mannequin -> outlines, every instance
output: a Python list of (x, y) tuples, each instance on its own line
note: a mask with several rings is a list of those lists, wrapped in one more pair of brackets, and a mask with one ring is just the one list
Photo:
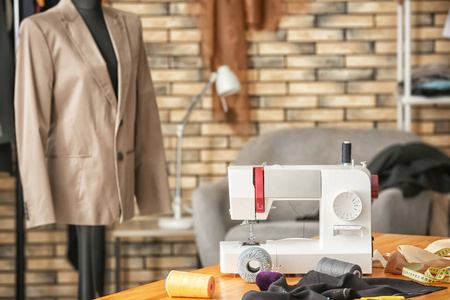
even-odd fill
[(93, 37), (107, 65), (108, 70), (117, 100), (118, 90), (118, 84), (117, 61), (113, 46), (110, 38), (103, 14), (102, 7), (102, 0), (72, 0), (73, 3), (82, 17)]
[(59, 0), (45, 0), (45, 2), (44, 7), (41, 8), (41, 12), (45, 11), (53, 7), (58, 4)]
[(95, 255), (102, 252), (97, 244), (105, 225), (132, 219), (137, 204), (141, 216), (170, 211), (170, 197), (163, 139), (156, 100), (142, 37), (142, 26), (138, 16), (107, 7), (101, 7), (100, 0), (60, 0), (55, 7), (25, 19), (21, 24), (19, 45), (17, 51), (15, 107), (18, 160), (22, 178), (27, 229), (50, 224), (73, 224), (79, 238), (80, 291), (79, 299), (92, 299), (102, 287), (93, 280), (93, 266), (102, 260)]
[[(78, 268), (79, 275), (78, 288), (78, 299), (83, 300), (88, 300), (96, 298), (94, 293), (98, 292), (99, 296), (103, 296), (104, 285), (105, 255), (105, 226), (99, 226), (69, 225), (69, 227), (75, 227), (77, 243), (70, 243), (71, 239), (69, 236), (69, 259), (71, 251), (70, 247), (77, 247), (78, 251), (78, 258), (75, 264)], [(117, 60), (103, 14), (101, 0), (71, 0), (83, 19), (92, 35), (106, 63), (109, 74), (116, 98), (118, 98), (118, 83)], [(73, 232), (73, 228), (69, 228), (69, 233)]]

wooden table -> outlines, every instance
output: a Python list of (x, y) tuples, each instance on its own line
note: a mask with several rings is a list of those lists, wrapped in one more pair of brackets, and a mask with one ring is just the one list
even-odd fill
[[(219, 268), (219, 264), (195, 271), (197, 273), (209, 274), (214, 276), (216, 281), (216, 289), (213, 299), (219, 299), (236, 300), (241, 299), (244, 293), (251, 290), (259, 290), (256, 284), (250, 284), (241, 279), (239, 275), (221, 274)], [(374, 249), (378, 249), (383, 254), (396, 250), (398, 245), (412, 245), (424, 248), (432, 242), (444, 238), (440, 237), (420, 236), (397, 235), (387, 234), (373, 234), (374, 238)], [(99, 299), (105, 300), (122, 299), (120, 300), (159, 299), (171, 299), (167, 294), (165, 290), (165, 279), (155, 282), (107, 296)], [(450, 299), (450, 289), (446, 289), (434, 293), (412, 298), (415, 300), (431, 299), (436, 300), (446, 300)], [(383, 268), (374, 268), (371, 277), (385, 277), (407, 279), (401, 275), (385, 274)], [(288, 284), (293, 285), (299, 281), (300, 277), (287, 277)], [(450, 287), (450, 284), (440, 283), (438, 285)], [(197, 298), (181, 298), (184, 299), (199, 299)]]

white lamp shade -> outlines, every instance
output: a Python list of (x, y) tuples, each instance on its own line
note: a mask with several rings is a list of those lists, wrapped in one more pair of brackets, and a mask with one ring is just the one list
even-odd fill
[(217, 75), (216, 88), (218, 95), (222, 96), (226, 96), (234, 94), (240, 91), (241, 87), (239, 80), (229, 67), (225, 65), (219, 67), (217, 71)]

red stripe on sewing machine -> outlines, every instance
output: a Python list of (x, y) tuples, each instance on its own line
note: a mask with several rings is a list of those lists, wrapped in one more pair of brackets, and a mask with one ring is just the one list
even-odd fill
[(262, 167), (254, 167), (254, 181), (255, 195), (255, 199), (256, 213), (264, 213), (265, 209), (264, 208), (264, 168)]
[(378, 175), (371, 175), (371, 199), (373, 200), (378, 198), (379, 192), (379, 186)]

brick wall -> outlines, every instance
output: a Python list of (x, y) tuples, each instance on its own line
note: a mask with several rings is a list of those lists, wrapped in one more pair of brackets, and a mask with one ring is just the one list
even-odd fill
[[(53, 299), (76, 300), (78, 284), (78, 274), (66, 259), (67, 247), (67, 238), (66, 225), (53, 225), (36, 229), (28, 230), (26, 234), (26, 263), (27, 267), (26, 276), (26, 291), (27, 299)], [(190, 271), (197, 268), (197, 258), (195, 245), (192, 237), (167, 238), (148, 238), (135, 237), (131, 238), (123, 238), (121, 246), (122, 290), (165, 278), (171, 269)], [(0, 177), (0, 299), (13, 299), (15, 291), (15, 178)], [(110, 229), (107, 234), (107, 252), (105, 290), (108, 294), (115, 292), (114, 277), (115, 262), (114, 257), (113, 238)]]
[[(285, 0), (283, 17), (276, 33), (249, 31), (247, 36), (249, 65), (248, 75), (251, 106), (252, 132), (254, 136), (279, 128), (300, 127), (396, 128), (396, 24), (396, 2), (392, 0), (365, 1), (361, 0)], [(146, 48), (157, 93), (169, 167), (171, 188), (175, 186), (176, 125), (183, 117), (189, 105), (205, 84), (201, 60), (201, 33), (186, 12), (199, 10), (199, 0), (143, 0), (139, 1), (109, 0), (113, 7), (139, 14), (143, 23)], [(183, 144), (182, 190), (183, 201), (190, 201), (192, 191), (200, 184), (218, 179), (225, 175), (228, 164), (234, 160), (243, 144), (227, 124), (212, 122), (211, 97), (206, 97), (198, 110), (194, 112), (186, 129)], [(450, 40), (442, 38), (442, 30), (450, 5), (450, 1), (412, 1), (413, 47), (412, 61), (415, 66), (430, 63), (450, 63)], [(425, 141), (450, 154), (450, 105), (426, 105), (413, 107), (413, 131), (422, 136)]]
[[(394, 1), (336, 0), (287, 0), (284, 6), (284, 14), (278, 31), (274, 33), (260, 32), (248, 32), (249, 77), (252, 112), (252, 130), (254, 136), (279, 128), (302, 127), (396, 128), (396, 103), (393, 95), (396, 91), (396, 5)], [(176, 125), (183, 117), (186, 109), (205, 84), (201, 61), (201, 35), (195, 24), (186, 14), (188, 4), (198, 8), (198, 1), (170, 0), (109, 0), (111, 6), (141, 15), (149, 63), (156, 88), (170, 175), (170, 184), (173, 190), (175, 186)], [(244, 142), (226, 124), (212, 122), (211, 97), (206, 97), (186, 128), (183, 149), (182, 191), (184, 201), (189, 202), (193, 190), (200, 184), (223, 178), (227, 165), (234, 160)], [(77, 274), (65, 260), (66, 246), (65, 226), (52, 226), (28, 232), (27, 257), (27, 293), (30, 299), (76, 299)], [(196, 251), (192, 239), (171, 240), (163, 239), (151, 244), (147, 239), (129, 239), (122, 247), (124, 272), (122, 277), (126, 288), (163, 278), (171, 268), (190, 270), (196, 267)], [(413, 1), (413, 61), (415, 65), (450, 62), (450, 41), (442, 38), (442, 29), (450, 5), (450, 1), (423, 1)], [(0, 192), (0, 297), (12, 297), (14, 292), (14, 184), (10, 181)], [(413, 130), (425, 140), (450, 154), (450, 105), (413, 107)], [(107, 291), (113, 291), (113, 279), (112, 236), (108, 232), (108, 252)]]

